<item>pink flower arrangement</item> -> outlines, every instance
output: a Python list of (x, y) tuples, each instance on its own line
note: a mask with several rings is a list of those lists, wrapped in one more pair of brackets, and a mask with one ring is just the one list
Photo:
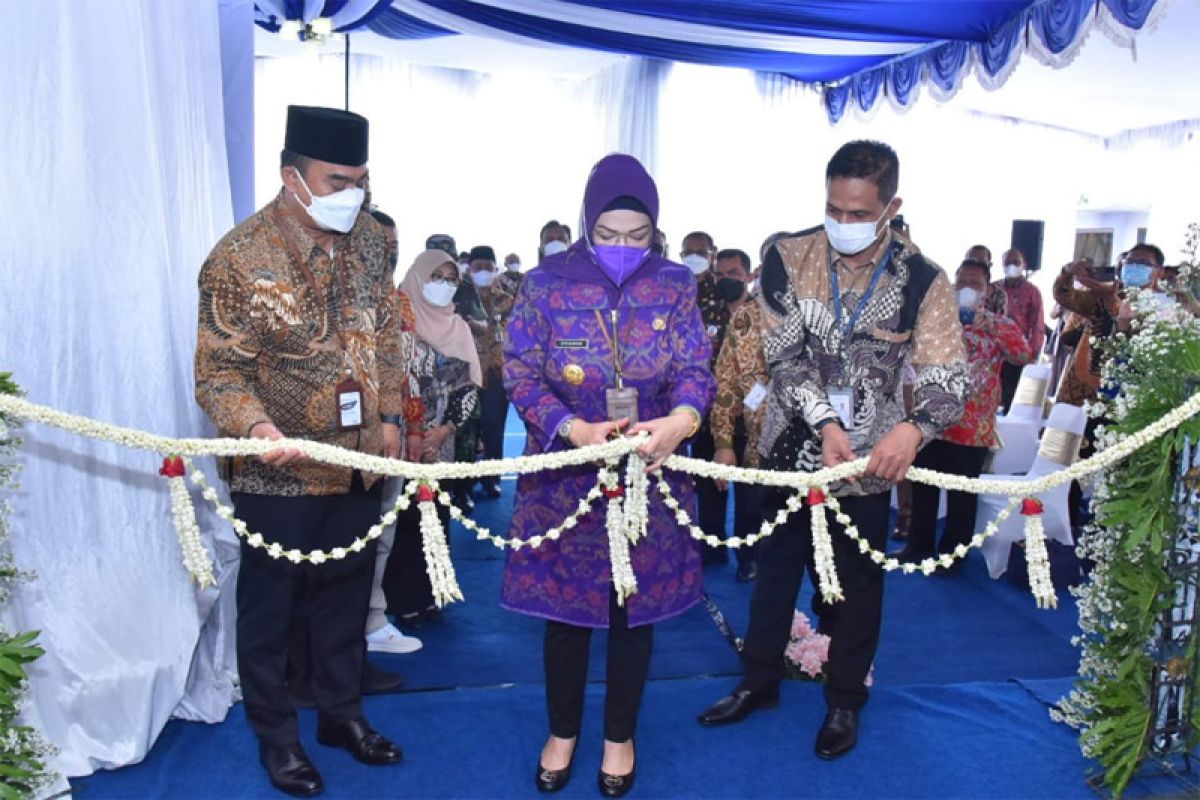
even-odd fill
[[(795, 610), (791, 627), (790, 641), (785, 650), (784, 656), (790, 673), (795, 677), (822, 680), (826, 677), (823, 672), (823, 668), (828, 659), (831, 640), (829, 636), (816, 632), (805, 613)], [(868, 687), (873, 686), (873, 665), (863, 685)]]

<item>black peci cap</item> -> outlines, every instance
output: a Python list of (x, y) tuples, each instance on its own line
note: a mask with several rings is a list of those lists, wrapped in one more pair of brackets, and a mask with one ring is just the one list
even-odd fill
[(292, 105), (288, 107), (285, 141), (285, 148), (300, 155), (316, 160), (347, 166), (358, 167), (367, 163), (369, 124), (367, 119), (355, 113), (330, 108)]

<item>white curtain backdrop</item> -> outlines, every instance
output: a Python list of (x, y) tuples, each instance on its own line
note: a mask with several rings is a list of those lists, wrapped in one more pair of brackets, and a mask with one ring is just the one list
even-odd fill
[[(896, 149), (901, 162), (900, 189), (904, 214), (917, 244), (940, 265), (953, 271), (970, 245), (981, 243), (991, 247), (998, 274), (1001, 251), (1008, 247), (1013, 219), (1044, 220), (1043, 271), (1034, 277), (1051, 308), (1050, 287), (1061, 266), (1072, 259), (1077, 215), (1080, 210), (1138, 210), (1146, 213), (1147, 236), (1163, 248), (1170, 263), (1178, 263), (1187, 222), (1200, 217), (1193, 190), (1200, 180), (1200, 137), (1181, 142), (1143, 141), (1121, 150), (1108, 147), (1102, 138), (960, 110), (952, 104), (920, 103), (902, 114), (882, 105), (869, 121), (850, 118), (835, 127), (827, 123), (816, 92), (780, 88), (742, 71), (676, 64), (661, 91), (657, 179), (662, 197), (662, 222), (673, 254), (687, 231), (704, 228), (716, 238), (718, 246), (743, 248), (757, 261), (757, 249), (766, 235), (778, 230), (799, 230), (823, 222), (824, 167), (840, 144), (861, 138), (882, 140)], [(1113, 243), (1117, 253), (1136, 243), (1132, 235)]]
[[(1034, 280), (1047, 294), (1057, 268), (1072, 258), (1078, 211), (1134, 209), (1147, 215), (1149, 237), (1177, 261), (1187, 222), (1197, 214), (1189, 189), (1200, 181), (1200, 137), (1132, 141), (1117, 149), (1101, 138), (923, 101), (902, 114), (882, 105), (869, 119), (850, 118), (835, 127), (828, 124), (817, 94), (783, 82), (762, 80), (747, 71), (631, 59), (585, 79), (555, 79), (515, 66), (490, 73), (420, 67), (391, 59), (352, 57), (351, 107), (372, 119), (372, 186), (376, 203), (399, 220), (402, 270), (430, 232), (452, 233), (462, 249), (484, 242), (533, 264), (537, 228), (551, 217), (577, 224), (581, 191), (591, 164), (613, 149), (633, 153), (650, 165), (662, 197), (662, 224), (674, 254), (685, 232), (708, 229), (721, 247), (743, 248), (755, 258), (762, 239), (775, 230), (799, 230), (822, 221), (824, 167), (837, 146), (854, 138), (888, 141), (900, 154), (903, 212), (920, 247), (951, 270), (972, 243), (991, 246), (996, 263), (1009, 242), (1012, 219), (1044, 219), (1043, 271)], [(335, 56), (258, 59), (256, 186), (260, 206), (279, 189), (278, 158), (287, 103), (342, 104), (342, 59)], [(1114, 241), (1118, 252), (1132, 241)]]
[[(539, 227), (553, 217), (569, 224), (576, 234), (584, 184), (592, 165), (608, 152), (622, 150), (654, 163), (657, 93), (668, 68), (659, 62), (630, 59), (586, 79), (560, 79), (517, 68), (488, 73), (425, 67), (369, 56), (351, 56), (350, 108), (371, 120), (371, 185), (374, 202), (398, 221), (402, 274), (432, 232), (453, 234), (461, 250), (480, 243), (495, 246), (499, 257), (515, 251), (527, 266), (535, 263)], [(256, 186), (260, 206), (280, 190), (279, 158), (288, 104), (343, 106), (343, 60), (338, 55), (258, 59), (256, 73)]]
[[(0, 54), (5, 120), (0, 132), (0, 369), (11, 370), (32, 401), (168, 435), (205, 435), (208, 431), (193, 399), (192, 363), (196, 320), (196, 276), (206, 253), (232, 222), (223, 125), (218, 3), (187, 0), (4, 2), (7, 36)], [(185, 572), (170, 518), (168, 492), (157, 472), (161, 458), (32, 426), (25, 428), (23, 488), (12, 500), (16, 562), (38, 574), (16, 597), (5, 627), (36, 628), (47, 654), (32, 667), (32, 719), (62, 752), (52, 766), (70, 777), (141, 760), (171, 714), (211, 721), (222, 719), (234, 697), (228, 599), (218, 604), (216, 590), (198, 596)], [(231, 587), (227, 539), (218, 553), (222, 587)], [(202, 519), (206, 532), (227, 532)]]

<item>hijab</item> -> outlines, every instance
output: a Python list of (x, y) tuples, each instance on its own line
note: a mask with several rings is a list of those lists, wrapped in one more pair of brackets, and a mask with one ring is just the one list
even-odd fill
[(399, 287), (409, 299), (413, 309), (417, 336), (443, 356), (456, 358), (468, 363), (471, 380), (478, 386), (482, 386), (482, 372), (473, 336), (467, 324), (456, 312), (453, 302), (444, 307), (434, 306), (424, 295), (424, 285), (429, 283), (435, 270), (444, 264), (452, 264), (457, 275), (457, 265), (452, 257), (441, 249), (430, 249), (419, 254), (407, 272)]
[(615, 208), (626, 208), (648, 214), (652, 225), (656, 225), (659, 212), (659, 198), (655, 182), (640, 162), (630, 155), (615, 153), (603, 158), (595, 164), (588, 178), (585, 190), (581, 217), (582, 229), (579, 237), (567, 251), (544, 259), (540, 265), (549, 271), (569, 278), (595, 283), (620, 285), (633, 278), (670, 265), (668, 260), (651, 252), (623, 281), (618, 282), (607, 276), (594, 254), (591, 239), (591, 232), (601, 214)]

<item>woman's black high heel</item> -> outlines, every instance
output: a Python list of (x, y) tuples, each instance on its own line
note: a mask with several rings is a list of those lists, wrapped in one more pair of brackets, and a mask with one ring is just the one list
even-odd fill
[(538, 790), (544, 793), (553, 793), (562, 789), (569, 783), (575, 752), (573, 748), (571, 756), (566, 767), (560, 770), (549, 770), (542, 766), (539, 759), (537, 771), (535, 775), (535, 783)]

